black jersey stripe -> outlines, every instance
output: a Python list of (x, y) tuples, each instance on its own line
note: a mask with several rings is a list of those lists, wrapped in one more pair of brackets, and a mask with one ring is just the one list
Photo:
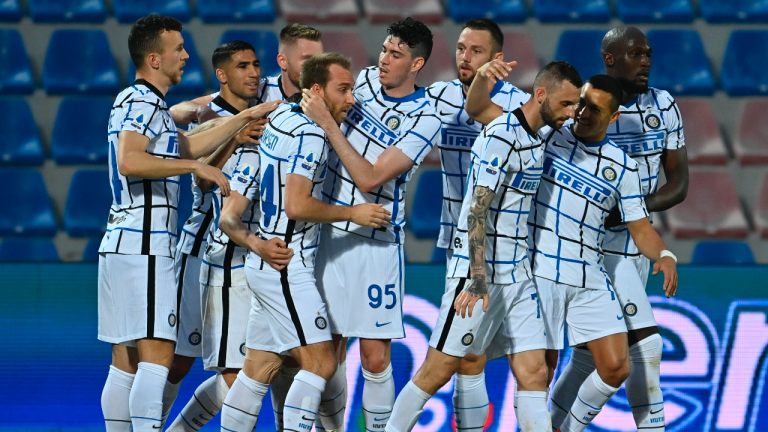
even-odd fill
[[(288, 268), (286, 265), (280, 272), (280, 280), (285, 301), (291, 317), (291, 319), (296, 329), (296, 333), (299, 339), (301, 346), (307, 346), (305, 335), (292, 297), (288, 280)], [(296, 223), (294, 219), (289, 219), (287, 225), (285, 239), (285, 244), (290, 244), (291, 242)]]
[(155, 316), (155, 306), (156, 284), (156, 256), (150, 255), (146, 258), (148, 259), (147, 282), (147, 310), (146, 308), (147, 317), (146, 330), (147, 338), (154, 338)]
[(149, 180), (143, 180), (144, 207), (143, 214), (143, 225), (142, 234), (141, 255), (148, 255), (150, 252), (151, 241), (152, 219), (153, 198), (152, 187), (152, 182)]
[(447, 317), (442, 329), (441, 333), (436, 349), (442, 352), (443, 349), (452, 325), (453, 320), (456, 314), (456, 311), (454, 305), (457, 298), (461, 292), (464, 288), (467, 278), (460, 278), (459, 282), (455, 290), (453, 301)]

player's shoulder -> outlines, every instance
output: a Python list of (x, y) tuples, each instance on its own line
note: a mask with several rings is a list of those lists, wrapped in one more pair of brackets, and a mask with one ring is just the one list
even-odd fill
[(601, 155), (607, 158), (618, 162), (631, 171), (637, 171), (638, 165), (636, 161), (617, 145), (615, 143), (611, 138), (606, 138), (606, 142), (603, 147)]
[(135, 82), (119, 93), (114, 102), (113, 107), (124, 106), (135, 104), (145, 104), (155, 106), (165, 107), (164, 97), (155, 89), (151, 88), (147, 85), (137, 82)]
[(378, 66), (370, 66), (361, 70), (355, 82), (355, 89), (362, 87), (372, 87), (379, 84), (379, 70)]
[(530, 94), (519, 88), (513, 84), (509, 82), (503, 81), (498, 81), (496, 85), (491, 92), (491, 96), (492, 100), (500, 98), (509, 99), (518, 99), (526, 101), (530, 98)]
[(325, 138), (325, 131), (313, 122), (302, 112), (299, 104), (289, 103), (285, 103), (279, 105), (268, 117), (270, 121), (270, 125), (285, 135), (295, 137), (301, 135), (316, 135), (322, 138)]
[(440, 97), (443, 92), (451, 90), (455, 88), (461, 88), (461, 84), (458, 80), (451, 81), (438, 81), (425, 88), (428, 97), (435, 98)]

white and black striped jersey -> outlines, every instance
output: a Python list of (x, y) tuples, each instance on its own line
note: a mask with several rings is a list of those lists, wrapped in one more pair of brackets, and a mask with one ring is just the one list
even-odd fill
[(469, 277), (469, 257), (468, 220), (474, 188), (478, 186), (488, 187), (495, 193), (488, 212), (486, 228), (486, 271), (488, 283), (499, 284), (517, 283), (531, 278), (528, 254), (528, 231), (527, 220), (533, 196), (539, 186), (542, 169), (543, 146), (540, 139), (531, 129), (520, 108), (490, 122), (477, 138), (471, 152), (471, 163), (468, 181), (468, 190), (464, 197), (454, 242), (454, 254), (448, 266), (448, 278)]
[(113, 197), (106, 233), (100, 245), (99, 253), (141, 254), (173, 257), (176, 248), (177, 232), (177, 209), (179, 193), (179, 176), (157, 179), (149, 179), (122, 175), (118, 168), (118, 135), (125, 131), (133, 131), (149, 138), (147, 153), (160, 159), (180, 159), (176, 127), (170, 115), (162, 93), (148, 82), (140, 78), (117, 96), (111, 111), (108, 133), (110, 171), (109, 175)]
[(539, 132), (546, 146), (543, 157), (543, 171), (540, 185), (536, 193), (529, 217), (529, 244), (533, 273), (537, 276), (572, 286), (594, 289), (610, 289), (610, 281), (603, 267), (603, 256), (602, 245), (605, 234), (604, 222), (611, 210), (618, 205), (624, 222), (632, 222), (648, 216), (642, 195), (637, 163), (611, 141), (608, 137), (598, 142), (581, 142), (574, 137), (571, 124), (557, 131), (547, 128)]
[[(268, 116), (269, 122), (261, 138), (261, 143), (259, 147), (260, 167), (259, 196), (253, 190), (247, 197), (253, 201), (259, 200), (261, 214), (259, 228), (263, 238), (268, 240), (277, 237), (286, 242), (288, 248), (293, 248), (293, 256), (288, 266), (288, 270), (300, 268), (313, 268), (319, 239), (320, 224), (290, 219), (285, 215), (285, 190), (287, 175), (294, 174), (304, 176), (313, 182), (311, 197), (322, 200), (322, 184), (325, 178), (328, 152), (325, 132), (304, 115), (299, 105), (286, 103), (280, 106)], [(250, 252), (248, 260), (256, 260), (252, 266), (259, 269), (275, 271), (255, 253)]]
[[(650, 88), (648, 92), (641, 94), (634, 100), (619, 107), (621, 115), (616, 123), (609, 125), (608, 135), (614, 143), (627, 153), (637, 163), (644, 197), (657, 191), (662, 152), (666, 150), (677, 150), (685, 145), (681, 113), (672, 96), (666, 91)], [(625, 225), (607, 230), (603, 245), (605, 253), (624, 256), (639, 256), (640, 254)]]
[[(437, 247), (453, 249), (452, 241), (454, 237), (465, 192), (467, 176), (470, 164), (470, 150), (483, 125), (469, 117), (464, 109), (465, 97), (462, 84), (458, 79), (450, 82), (437, 82), (426, 89), (427, 95), (431, 100), (434, 108), (442, 122), (441, 137), (438, 146), (440, 154), (443, 182), (443, 202), (441, 218), (441, 227)], [(500, 106), (505, 113), (520, 107), (530, 98), (529, 94), (506, 82), (498, 80), (490, 94), (492, 102)]]
[(331, 150), (328, 162), (329, 175), (324, 187), (323, 196), (325, 201), (331, 204), (351, 206), (362, 203), (378, 203), (391, 212), (392, 224), (378, 228), (365, 227), (349, 222), (337, 222), (332, 225), (338, 229), (380, 241), (402, 244), (404, 240), (406, 183), (438, 140), (441, 123), (433, 109), (424, 88), (418, 88), (410, 95), (400, 98), (389, 97), (384, 92), (378, 78), (379, 68), (370, 67), (362, 70), (355, 85), (354, 94), (356, 103), (349, 111), (341, 128), (351, 145), (367, 160), (372, 163), (390, 146), (395, 146), (414, 161), (413, 168), (369, 193), (361, 192), (335, 152)]

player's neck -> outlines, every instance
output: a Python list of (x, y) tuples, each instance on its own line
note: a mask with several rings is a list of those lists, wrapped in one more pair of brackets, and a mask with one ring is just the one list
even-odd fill
[(292, 96), (296, 93), (300, 92), (300, 89), (290, 80), (288, 76), (287, 71), (281, 71), (281, 84), (283, 93), (288, 97)]
[(413, 94), (416, 90), (415, 80), (415, 76), (409, 76), (400, 86), (386, 86), (382, 83), (382, 88), (387, 96), (394, 98), (402, 98)]
[(577, 135), (575, 131), (572, 130), (575, 138), (579, 141), (585, 143), (589, 143), (600, 142), (605, 140), (607, 136), (607, 130), (603, 130), (602, 132), (589, 137), (584, 137)]
[(545, 124), (541, 116), (540, 111), (540, 107), (535, 102), (532, 96), (531, 99), (527, 102), (520, 108), (524, 115), (528, 124), (534, 133), (537, 133)]
[(153, 71), (149, 73), (142, 71), (136, 71), (136, 79), (142, 79), (154, 86), (157, 90), (161, 92), (164, 97), (172, 85), (169, 79), (165, 76), (159, 73), (153, 73)]
[(222, 85), (220, 89), (219, 95), (228, 103), (233, 107), (239, 111), (243, 111), (248, 108), (248, 100), (240, 97), (231, 92), (227, 85)]
[(636, 99), (639, 95), (639, 93), (629, 93), (625, 91), (627, 90), (623, 90), (623, 97), (621, 102), (622, 106)]

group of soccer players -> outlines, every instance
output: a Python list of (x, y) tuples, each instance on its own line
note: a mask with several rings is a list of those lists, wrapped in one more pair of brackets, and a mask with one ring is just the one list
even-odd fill
[[(347, 397), (345, 360), (348, 337), (359, 338), (364, 387), (361, 403), (367, 431), (412, 431), (429, 399), (455, 375), (454, 401), (457, 429), (482, 431), (489, 409), (484, 373), (485, 361), (507, 356), (516, 380), (515, 409), (521, 431), (583, 431), (624, 382), (638, 429), (664, 430), (663, 398), (658, 384), (662, 345), (645, 288), (651, 258), (654, 274), (663, 271), (666, 296), (674, 295), (677, 286), (676, 259), (650, 224), (650, 213), (667, 209), (685, 199), (688, 179), (681, 116), (667, 92), (648, 87), (651, 48), (645, 35), (634, 27), (617, 27), (606, 34), (602, 48), (607, 73), (583, 80), (571, 64), (553, 61), (538, 73), (530, 95), (503, 80), (515, 65), (502, 59), (503, 36), (497, 24), (485, 18), (466, 22), (455, 48), (459, 79), (421, 88), (414, 83), (432, 51), (432, 33), (425, 24), (409, 18), (389, 25), (377, 65), (353, 77), (349, 60), (338, 53), (323, 53), (321, 32), (303, 24), (288, 25), (280, 32), (279, 76), (262, 78), (255, 47), (241, 40), (220, 45), (211, 56), (220, 91), (168, 108), (163, 98), (170, 87), (180, 82), (186, 58), (179, 21), (154, 14), (136, 21), (127, 40), (138, 79), (115, 99), (109, 123), (110, 179), (114, 198), (99, 260), (99, 339), (112, 344), (112, 364), (102, 396), (102, 407), (109, 432), (162, 430), (183, 380), (198, 356), (215, 375), (201, 383), (168, 430), (197, 431), (221, 411), (222, 431), (249, 432), (256, 426), (263, 399), (270, 388), (277, 430), (343, 430)], [(439, 146), (444, 182), (439, 246), (447, 249), (448, 263), (445, 294), (424, 363), (396, 399), (391, 360), (391, 339), (403, 338), (405, 190), (414, 172), (433, 147)], [(193, 173), (194, 211), (188, 221), (177, 221), (179, 175)], [(573, 356), (549, 395), (559, 350), (565, 347), (565, 323)], [(656, 187), (662, 166), (667, 182)], [(177, 132), (175, 124), (189, 125), (187, 132)]]

